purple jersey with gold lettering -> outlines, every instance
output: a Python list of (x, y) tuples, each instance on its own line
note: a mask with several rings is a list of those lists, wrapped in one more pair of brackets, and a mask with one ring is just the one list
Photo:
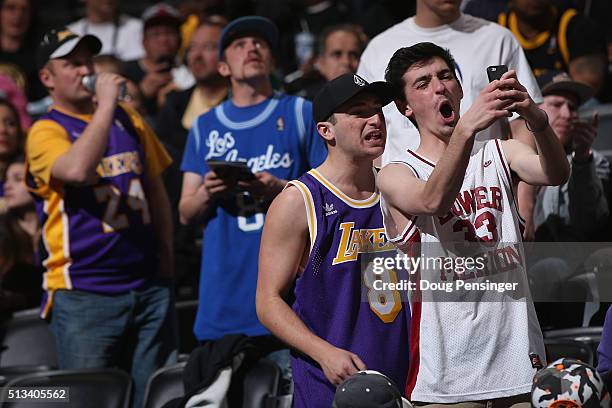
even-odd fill
[[(80, 186), (61, 183), (40, 169), (44, 161), (46, 167), (52, 167), (53, 158), (41, 158), (46, 152), (41, 152), (31, 145), (28, 154), (28, 183), (35, 195), (38, 215), (43, 227), (43, 264), (46, 269), (43, 285), (48, 295), (59, 289), (71, 289), (104, 294), (118, 294), (140, 287), (155, 273), (157, 266), (157, 248), (156, 237), (152, 225), (148, 199), (149, 193), (149, 181), (168, 164), (167, 155), (152, 135), (141, 119), (131, 112), (118, 107), (115, 112), (106, 150), (97, 168), (99, 180), (91, 185)], [(44, 145), (53, 134), (58, 145), (75, 142), (85, 130), (91, 117), (70, 114), (56, 109), (52, 109), (38, 121), (32, 137), (36, 138)], [(43, 315), (48, 314), (52, 296), (47, 296), (43, 308)], [(152, 157), (145, 158), (145, 149)]]
[[(373, 280), (397, 281), (393, 271), (385, 271), (380, 275), (375, 276), (372, 268), (362, 268), (362, 254), (379, 255), (388, 254), (394, 250), (392, 244), (386, 240), (377, 192), (366, 200), (355, 200), (349, 197), (313, 169), (298, 179), (291, 182), (302, 194), (306, 207), (310, 238), (310, 252), (304, 271), (296, 280), (293, 310), (313, 333), (335, 346), (356, 353), (369, 369), (376, 370), (390, 377), (400, 389), (404, 386), (407, 374), (409, 354), (409, 312), (397, 291), (373, 291)], [(306, 356), (295, 353), (292, 358), (293, 377), (295, 385), (294, 407), (330, 408), (336, 389), (327, 379), (318, 364)]]

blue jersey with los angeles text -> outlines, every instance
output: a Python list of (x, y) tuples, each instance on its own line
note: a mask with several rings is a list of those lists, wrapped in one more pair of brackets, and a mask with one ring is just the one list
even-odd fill
[[(310, 238), (309, 256), (303, 272), (296, 281), (294, 292), (295, 298), (293, 310), (313, 333), (335, 346), (356, 353), (368, 369), (379, 371), (393, 380), (399, 389), (403, 388), (407, 377), (409, 358), (409, 330), (410, 316), (407, 303), (403, 303), (399, 291), (375, 290), (374, 280), (396, 282), (398, 278), (395, 272), (386, 270), (378, 275), (369, 260), (376, 256), (393, 255), (395, 249), (385, 236), (378, 191), (366, 200), (355, 200), (346, 195), (330, 182), (319, 172), (313, 169), (298, 179), (291, 182), (302, 194), (306, 208)], [(330, 408), (336, 390), (316, 362), (304, 355), (295, 352), (292, 357), (292, 365), (294, 385), (294, 408)], [(363, 263), (366, 252), (370, 257)]]
[[(290, 180), (298, 177), (310, 168), (319, 164), (325, 159), (327, 152), (313, 122), (311, 104), (301, 98), (277, 93), (260, 103), (249, 107), (237, 107), (230, 99), (196, 119), (189, 134), (181, 168), (185, 172), (195, 173), (203, 177), (209, 170), (206, 160), (245, 161), (253, 172), (266, 171), (281, 179)], [(198, 308), (194, 331), (199, 340), (217, 339), (227, 334), (242, 333), (251, 336), (263, 335), (269, 333), (257, 319), (255, 307), (255, 295), (257, 279), (259, 247), (265, 212), (269, 203), (259, 202), (246, 193), (235, 193), (231, 197), (216, 202), (207, 216), (203, 244)]]

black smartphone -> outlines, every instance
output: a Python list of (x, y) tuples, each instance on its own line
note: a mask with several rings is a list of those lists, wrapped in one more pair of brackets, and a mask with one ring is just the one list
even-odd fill
[(174, 66), (174, 58), (171, 56), (161, 56), (156, 62), (159, 64), (165, 64), (165, 68), (157, 72), (170, 72)]
[(490, 66), (486, 68), (488, 78), (490, 82), (501, 79), (502, 75), (508, 71), (508, 67), (505, 65), (499, 65), (495, 66)]
[(244, 181), (253, 180), (255, 176), (245, 162), (209, 160), (206, 162), (210, 169), (214, 171), (221, 179), (230, 178), (240, 181)]

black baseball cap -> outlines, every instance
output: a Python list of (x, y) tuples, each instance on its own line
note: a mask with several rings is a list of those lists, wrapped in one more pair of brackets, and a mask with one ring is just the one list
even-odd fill
[(80, 36), (65, 27), (52, 29), (45, 33), (36, 51), (36, 59), (39, 70), (43, 68), (49, 60), (64, 57), (68, 55), (82, 43), (95, 55), (99, 53), (102, 47), (101, 41), (95, 35), (88, 35)]
[(594, 89), (587, 85), (579, 82), (573, 81), (567, 73), (560, 71), (551, 70), (537, 77), (537, 81), (543, 96), (565, 92), (575, 95), (578, 101), (578, 105), (581, 105), (588, 100), (593, 97), (595, 93)]
[(270, 19), (259, 16), (244, 16), (231, 21), (223, 30), (221, 34), (219, 52), (219, 59), (221, 59), (223, 51), (236, 39), (242, 37), (255, 34), (263, 38), (268, 44), (272, 50), (276, 50), (278, 45), (279, 37), (279, 32), (277, 27)]
[(183, 23), (183, 18), (178, 10), (166, 3), (158, 3), (147, 8), (142, 14), (143, 28), (145, 29), (152, 26), (159, 25), (166, 25), (178, 27)]
[(325, 84), (315, 97), (313, 103), (313, 115), (315, 122), (326, 121), (336, 110), (340, 106), (356, 95), (365, 92), (373, 94), (379, 97), (383, 107), (396, 98), (397, 94), (391, 84), (384, 81), (380, 81), (369, 83), (359, 76), (359, 75), (348, 73), (342, 75), (331, 81)]
[(411, 407), (407, 401), (403, 400), (399, 391), (392, 380), (379, 372), (372, 370), (366, 370), (356, 373), (347, 379), (337, 387), (335, 396), (333, 401), (332, 408), (396, 408)]

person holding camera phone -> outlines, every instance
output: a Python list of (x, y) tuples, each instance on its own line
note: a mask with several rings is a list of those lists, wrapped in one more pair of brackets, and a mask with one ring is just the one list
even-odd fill
[(123, 69), (124, 75), (138, 85), (144, 97), (144, 103), (147, 114), (154, 118), (159, 108), (165, 101), (166, 94), (173, 90), (190, 88), (195, 82), (193, 77), (184, 65), (175, 66), (178, 52), (181, 44), (180, 27), (183, 20), (178, 10), (164, 3), (158, 3), (146, 9), (142, 15), (143, 25), (143, 47), (146, 55), (141, 59), (125, 62)]
[[(397, 109), (418, 127), (421, 138), (419, 149), (406, 151), (402, 157), (384, 167), (377, 178), (386, 235), (403, 254), (429, 259), (441, 256), (447, 260), (467, 253), (472, 261), (483, 260), (484, 265), (471, 268), (467, 272), (438, 266), (419, 268), (419, 279), (432, 279), (436, 283), (486, 284), (489, 280), (520, 285), (520, 289), (505, 294), (494, 290), (475, 290), (440, 298), (428, 290), (414, 291), (409, 295), (412, 316), (410, 332), (410, 364), (405, 395), (417, 406), (441, 407), (450, 404), (465, 407), (529, 407), (531, 382), (537, 367), (543, 365), (545, 354), (542, 336), (526, 284), (525, 263), (520, 217), (513, 189), (512, 172), (526, 182), (539, 185), (559, 185), (565, 183), (569, 175), (569, 167), (562, 147), (550, 126), (546, 113), (539, 109), (517, 77), (516, 71), (510, 70), (484, 87), (465, 113), (460, 114), (463, 90), (455, 74), (453, 58), (448, 51), (432, 43), (420, 43), (396, 51), (388, 65), (385, 79), (402, 92), (395, 102)], [(536, 150), (516, 140), (491, 140), (475, 147), (476, 134), (501, 119), (515, 113), (523, 117), (536, 142)]]
[[(311, 103), (301, 98), (274, 92), (270, 79), (279, 39), (278, 29), (269, 19), (256, 16), (246, 16), (230, 22), (223, 30), (219, 44), (219, 73), (230, 80), (232, 96), (216, 107), (196, 119), (189, 133), (181, 167), (184, 174), (179, 210), (182, 224), (194, 223), (203, 218), (205, 223), (198, 309), (194, 329), (196, 338), (202, 342), (217, 340), (228, 334), (244, 334), (251, 337), (265, 354), (282, 347), (259, 321), (256, 314), (255, 301), (260, 240), (268, 205), (285, 186), (288, 180), (297, 178), (309, 169), (322, 163), (327, 154), (323, 141), (318, 134), (313, 120)], [(244, 162), (255, 176), (250, 180), (239, 180), (234, 172), (214, 171), (211, 161)], [(289, 367), (289, 356), (287, 351), (281, 358), (279, 365)]]

